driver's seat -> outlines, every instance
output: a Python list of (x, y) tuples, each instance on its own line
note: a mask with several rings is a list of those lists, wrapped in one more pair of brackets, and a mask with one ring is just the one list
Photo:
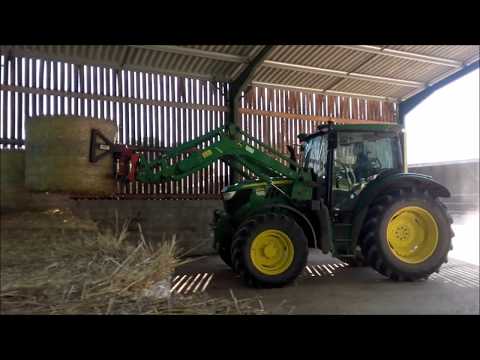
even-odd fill
[(354, 172), (356, 179), (358, 179), (367, 178), (369, 173), (370, 162), (368, 158), (368, 155), (363, 152), (361, 152), (357, 157), (357, 159), (354, 168)]

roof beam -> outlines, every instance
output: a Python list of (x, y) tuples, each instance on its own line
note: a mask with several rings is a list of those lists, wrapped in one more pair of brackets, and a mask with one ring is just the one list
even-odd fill
[(381, 96), (372, 95), (356, 93), (339, 91), (305, 87), (290, 85), (252, 81), (253, 86), (265, 87), (269, 87), (273, 88), (290, 90), (303, 91), (317, 93), (327, 95), (345, 96), (364, 99), (371, 100), (376, 100), (392, 102), (397, 102), (398, 100), (397, 98)]
[(184, 55), (190, 56), (194, 56), (206, 58), (214, 60), (237, 63), (246, 63), (249, 61), (246, 57), (230, 54), (218, 52), (209, 51), (181, 46), (163, 45), (129, 45), (132, 47), (146, 49), (148, 50), (161, 51)]
[(426, 85), (421, 82), (400, 79), (385, 77), (371, 75), (352, 72), (341, 71), (316, 67), (286, 63), (275, 61), (267, 60), (264, 61), (264, 65), (275, 68), (280, 69), (298, 71), (311, 73), (344, 78), (369, 81), (402, 86), (418, 88), (422, 88)]
[(377, 47), (379, 46), (357, 45), (336, 45), (337, 47), (381, 55), (395, 57), (410, 60), (433, 64), (457, 68), (459, 68), (463, 65), (461, 61), (450, 59), (444, 58), (425, 55), (412, 52), (401, 51), (392, 49)]
[(255, 73), (259, 66), (261, 66), (273, 49), (273, 46), (267, 45), (262, 47), (262, 48), (242, 71), (231, 83), (229, 98), (229, 105), (232, 109), (231, 116), (231, 122), (237, 123), (239, 119), (236, 109), (239, 105), (241, 93), (245, 90), (251, 81)]

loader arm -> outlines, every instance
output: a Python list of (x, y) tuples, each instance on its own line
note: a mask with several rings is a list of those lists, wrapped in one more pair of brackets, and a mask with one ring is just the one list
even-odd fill
[[(164, 153), (159, 159), (148, 161), (144, 156), (140, 156), (135, 179), (141, 182), (148, 183), (155, 183), (167, 181), (177, 181), (220, 160), (232, 166), (236, 166), (236, 170), (241, 170), (237, 164), (242, 165), (252, 173), (264, 181), (271, 182), (271, 177), (283, 177), (297, 181), (303, 174), (299, 164), (267, 145), (262, 143), (236, 127), (229, 127), (221, 127), (191, 141), (182, 144)], [(241, 140), (235, 139), (233, 133), (240, 134)]]

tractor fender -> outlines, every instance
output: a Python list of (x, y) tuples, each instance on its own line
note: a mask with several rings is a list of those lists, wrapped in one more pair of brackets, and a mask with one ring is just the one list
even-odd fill
[(283, 204), (271, 204), (266, 206), (261, 210), (265, 209), (266, 210), (274, 208), (280, 208), (285, 209), (294, 214), (295, 214), (295, 219), (296, 221), (298, 216), (302, 221), (303, 222), (299, 224), (304, 230), (308, 229), (310, 234), (305, 234), (308, 238), (312, 238), (314, 245), (315, 248), (319, 248), (317, 241), (316, 234), (313, 226), (311, 222), (303, 213), (291, 206)]
[(450, 191), (444, 186), (437, 182), (430, 176), (413, 173), (397, 173), (375, 179), (368, 184), (359, 195), (353, 212), (352, 235), (353, 246), (355, 247), (370, 204), (382, 193), (388, 190), (398, 189), (402, 188), (406, 189), (414, 187), (422, 191), (428, 190), (434, 197), (450, 197)]

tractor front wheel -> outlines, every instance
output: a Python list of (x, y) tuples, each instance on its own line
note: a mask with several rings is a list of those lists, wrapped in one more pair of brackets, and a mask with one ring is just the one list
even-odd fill
[(257, 287), (280, 287), (293, 281), (303, 270), (306, 264), (308, 255), (308, 244), (307, 239), (302, 229), (292, 218), (281, 214), (270, 213), (255, 216), (245, 221), (235, 233), (232, 244), (232, 261), (234, 269), (248, 286)]

